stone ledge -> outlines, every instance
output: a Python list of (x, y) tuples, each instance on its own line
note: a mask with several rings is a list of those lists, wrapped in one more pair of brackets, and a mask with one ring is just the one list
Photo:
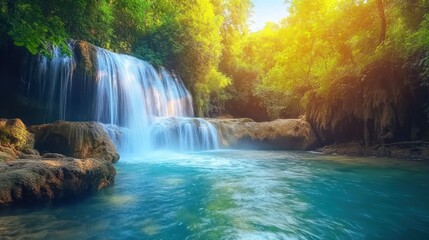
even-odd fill
[(55, 199), (60, 199), (96, 191), (110, 185), (114, 182), (116, 171), (111, 163), (97, 159), (85, 159), (64, 158), (60, 159), (46, 159), (34, 160), (20, 159), (4, 163), (0, 163), (0, 206), (6, 206), (18, 203), (27, 203), (44, 202)]

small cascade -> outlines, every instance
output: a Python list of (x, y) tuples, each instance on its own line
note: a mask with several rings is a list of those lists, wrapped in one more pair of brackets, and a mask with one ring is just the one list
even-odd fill
[(172, 150), (187, 151), (191, 151), (217, 149), (218, 147), (218, 137), (217, 132), (214, 126), (206, 120), (197, 118), (183, 118), (171, 117), (169, 118), (159, 118), (149, 127), (149, 134), (151, 136), (151, 144), (152, 148), (160, 148)]
[(54, 49), (52, 60), (41, 56), (34, 58), (25, 77), (27, 97), (34, 99), (44, 110), (43, 121), (65, 120), (78, 121), (97, 121), (102, 123), (105, 129), (119, 148), (121, 153), (135, 153), (151, 151), (161, 148), (182, 151), (194, 151), (214, 149), (218, 147), (216, 129), (208, 122), (202, 119), (193, 118), (192, 97), (179, 77), (163, 68), (158, 71), (151, 65), (146, 62), (128, 55), (118, 54), (87, 44), (86, 48), (92, 48), (95, 61), (88, 63), (92, 56), (77, 59), (76, 55), (83, 55), (76, 46), (75, 42), (69, 46), (75, 54), (71, 57), (62, 55), (58, 49)]
[(29, 80), (25, 86), (26, 95), (36, 99), (38, 105), (43, 104), (47, 107), (48, 111), (47, 110), (42, 121), (49, 121), (53, 119), (70, 119), (67, 115), (67, 111), (72, 103), (71, 91), (73, 82), (73, 74), (75, 66), (75, 62), (73, 58), (63, 55), (57, 47), (52, 50), (52, 59), (43, 56), (39, 56), (32, 58), (28, 70), (24, 79)]

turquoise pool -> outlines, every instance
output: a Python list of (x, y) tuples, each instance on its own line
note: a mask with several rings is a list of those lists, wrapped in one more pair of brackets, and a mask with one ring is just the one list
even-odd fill
[(429, 239), (429, 162), (319, 155), (315, 153), (299, 152), (223, 150), (184, 154), (159, 152), (143, 157), (124, 157), (116, 164), (117, 174), (114, 186), (94, 194), (69, 201), (34, 207), (0, 209), (0, 239), (290, 239)]

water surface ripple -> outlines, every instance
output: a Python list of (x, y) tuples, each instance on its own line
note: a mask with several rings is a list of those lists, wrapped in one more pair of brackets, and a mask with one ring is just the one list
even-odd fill
[(0, 210), (0, 239), (290, 239), (429, 239), (429, 164), (425, 162), (337, 156), (326, 156), (312, 153), (296, 152), (227, 150), (185, 154), (165, 153), (156, 153), (143, 157), (125, 157), (116, 165), (117, 173), (115, 185), (98, 193), (72, 201), (27, 208), (10, 208)]

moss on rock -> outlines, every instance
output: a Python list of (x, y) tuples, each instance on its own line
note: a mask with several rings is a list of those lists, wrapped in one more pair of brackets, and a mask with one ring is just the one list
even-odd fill
[(26, 148), (32, 148), (34, 145), (34, 139), (31, 133), (28, 132), (26, 127), (24, 123), (19, 119), (0, 119), (0, 145), (1, 145), (13, 148), (17, 150), (22, 150)]

